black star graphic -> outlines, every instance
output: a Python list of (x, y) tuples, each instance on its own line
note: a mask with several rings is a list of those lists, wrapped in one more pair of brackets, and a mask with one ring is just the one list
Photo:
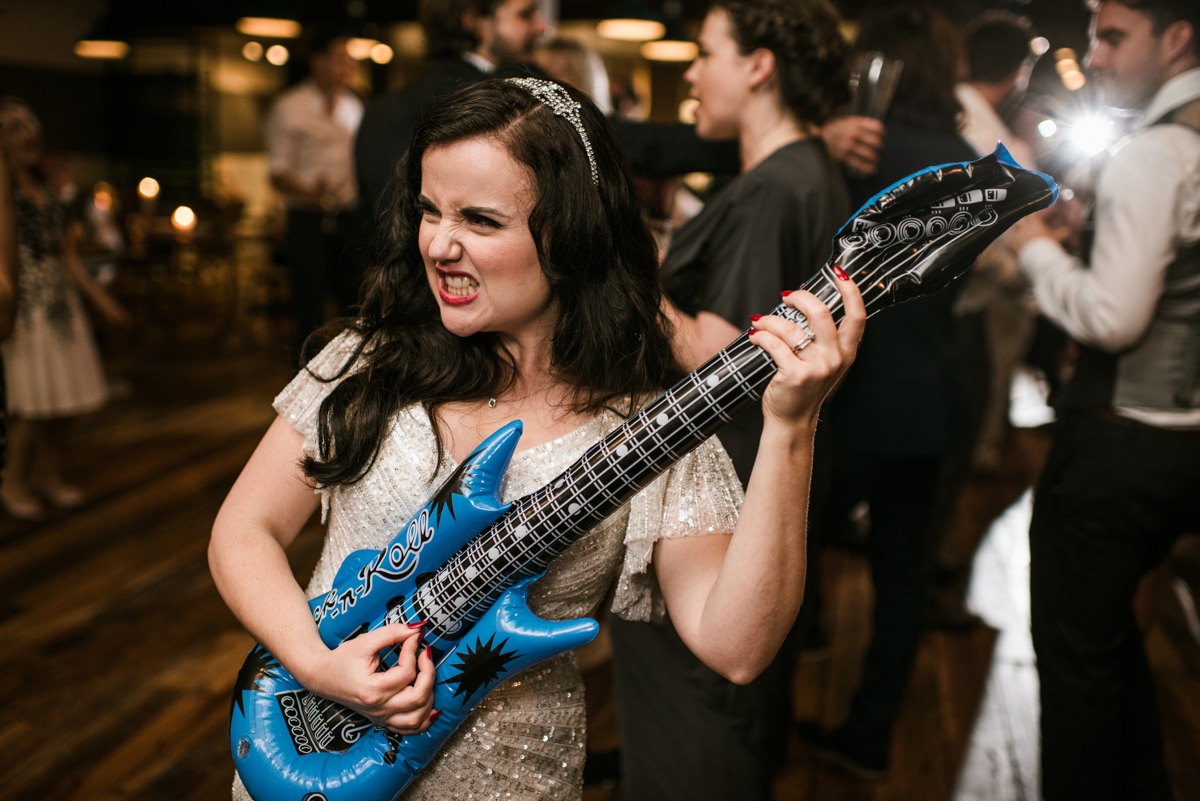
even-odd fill
[(389, 765), (393, 765), (397, 762), (399, 746), (403, 740), (403, 736), (390, 730), (385, 730), (385, 737), (389, 746), (383, 757), (384, 761)]
[(472, 460), (468, 459), (454, 471), (434, 494), (431, 500), (436, 517), (435, 524), (440, 524), (443, 512), (449, 511), (452, 517), (455, 517), (453, 506), (455, 497), (464, 497), (475, 474), (475, 467)]
[(485, 644), (477, 636), (474, 650), (468, 646), (468, 652), (459, 663), (451, 666), (461, 672), (457, 675), (446, 680), (458, 683), (454, 695), (465, 695), (468, 699), (479, 689), (496, 680), (510, 661), (519, 655), (517, 651), (503, 652), (507, 639), (494, 646), (494, 633)]
[(248, 691), (262, 692), (262, 687), (258, 684), (259, 677), (263, 676), (276, 679), (282, 678), (282, 667), (278, 661), (273, 655), (260, 645), (256, 645), (247, 657), (235, 680), (235, 690), (231, 707), (231, 714), (235, 705), (244, 718), (245, 716), (243, 697), (243, 692)]

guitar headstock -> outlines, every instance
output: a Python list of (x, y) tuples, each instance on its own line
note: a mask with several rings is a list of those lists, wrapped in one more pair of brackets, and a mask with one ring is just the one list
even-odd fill
[(1059, 188), (1049, 176), (1019, 166), (1001, 143), (992, 154), (970, 162), (952, 163), (927, 168), (891, 186), (874, 196), (849, 219), (836, 236), (829, 265), (840, 265), (858, 285), (870, 314), (898, 302), (934, 293), (965, 272), (980, 253), (1019, 218), (1055, 203)]

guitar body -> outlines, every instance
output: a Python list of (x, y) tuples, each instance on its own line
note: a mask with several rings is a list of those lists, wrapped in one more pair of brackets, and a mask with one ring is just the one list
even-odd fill
[(556, 655), (590, 642), (599, 630), (596, 621), (587, 618), (561, 622), (544, 621), (529, 610), (525, 592), (536, 578), (526, 579), (507, 590), (455, 649), (440, 655), (433, 706), (442, 713), (428, 730), (418, 735), (402, 736), (378, 727), (343, 708), (325, 703), (307, 691), (282, 666), (270, 665), (270, 655), (259, 646), (250, 658), (267, 666), (255, 676), (252, 703), (243, 716), (235, 713), (230, 731), (239, 774), (253, 797), (259, 801), (368, 801), (392, 799), (411, 782), (491, 689), (518, 673)]
[[(230, 734), (236, 769), (256, 801), (369, 801), (391, 799), (408, 784), (493, 687), (531, 666), (593, 640), (599, 625), (591, 619), (557, 622), (545, 621), (529, 611), (525, 595), (534, 575), (505, 590), (465, 637), (434, 653), (438, 663), (434, 705), (442, 714), (424, 734), (403, 736), (375, 726), (361, 716), (310, 693), (260, 645), (253, 648), (236, 682)], [(309, 602), (323, 640), (332, 647), (362, 632), (392, 622), (412, 622), (410, 599), (422, 580), (510, 508), (499, 500), (500, 483), (521, 434), (520, 422), (503, 426), (480, 445), (381, 551), (357, 551), (343, 560), (329, 592)], [(394, 651), (383, 656), (385, 666), (395, 665)]]
[[(236, 681), (229, 736), (237, 770), (255, 801), (388, 801), (398, 797), (488, 692), (514, 674), (593, 639), (598, 627), (593, 620), (543, 621), (527, 609), (526, 591), (553, 559), (760, 395), (776, 370), (773, 361), (744, 335), (594, 445), (549, 485), (510, 504), (501, 503), (498, 492), (522, 428), (518, 421), (502, 428), (482, 443), (382, 550), (352, 553), (340, 567), (331, 590), (310, 603), (321, 637), (330, 648), (367, 630), (393, 622), (425, 621), (424, 640), (432, 650), (437, 673), (434, 706), (442, 712), (430, 729), (420, 735), (402, 736), (378, 727), (351, 711), (308, 692), (261, 646), (253, 648)], [(1048, 177), (1019, 167), (1001, 145), (994, 154), (972, 162), (942, 165), (919, 172), (870, 199), (838, 232), (830, 261), (804, 286), (818, 296), (839, 320), (842, 310), (832, 267), (840, 266), (857, 282), (869, 312), (941, 289), (965, 271), (975, 257), (1016, 219), (1054, 202), (1058, 189)], [(770, 313), (803, 323), (802, 315), (783, 304)], [(382, 667), (395, 665), (395, 651), (381, 653)]]

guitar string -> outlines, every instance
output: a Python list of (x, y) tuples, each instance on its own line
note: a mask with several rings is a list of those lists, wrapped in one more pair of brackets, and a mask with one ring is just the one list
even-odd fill
[[(649, 450), (653, 452), (653, 455), (658, 456), (660, 450), (669, 452), (673, 448), (678, 446), (668, 443), (664, 443), (661, 438), (662, 437), (661, 430), (653, 432), (645, 441), (637, 443), (637, 449), (644, 454)], [(602, 495), (607, 494), (607, 487), (602, 484), (598, 487), (592, 487)], [(738, 396), (744, 395), (746, 390), (739, 388), (732, 388)], [(690, 435), (694, 437), (702, 434), (693, 425), (693, 430)], [(684, 409), (675, 404), (676, 411), (686, 413), (686, 409)], [(646, 447), (647, 443), (653, 446), (651, 449)], [(697, 384), (699, 380), (693, 380), (693, 385)], [(595, 473), (589, 467), (588, 473)], [(626, 443), (630, 442), (630, 438), (626, 438)], [(679, 432), (672, 431), (673, 436)], [(487, 550), (491, 550), (491, 542)], [(684, 424), (683, 428), (686, 429), (688, 426)], [(500, 545), (505, 545), (505, 542), (501, 542)], [(561, 481), (556, 484), (562, 484)], [(483, 547), (478, 550), (482, 551)], [(471, 567), (476, 567), (472, 564)], [(612, 461), (610, 459), (605, 461)]]
[[(672, 411), (672, 425), (669, 438), (662, 427), (650, 427), (648, 435), (635, 442), (633, 437), (623, 436), (618, 438), (627, 446), (634, 443), (630, 451), (656, 464), (660, 459), (677, 459), (675, 452), (687, 446), (688, 439), (697, 444), (709, 435), (704, 427), (694, 425), (695, 413), (690, 408), (699, 405), (712, 419), (714, 406), (724, 406), (712, 403), (713, 392), (704, 392), (698, 385), (707, 378), (703, 368), (690, 376), (687, 386), (677, 386), (675, 391), (663, 396), (670, 402), (656, 404), (654, 409), (649, 407), (622, 427), (621, 433), (629, 433), (628, 429), (636, 429), (638, 420), (666, 410)], [(493, 577), (486, 574), (508, 569), (509, 565), (495, 565), (492, 552), (499, 544), (506, 553), (508, 563), (519, 562), (539, 544), (534, 543), (528, 548), (522, 548), (521, 540), (502, 536), (511, 533), (511, 525), (491, 533), (498, 535), (491, 538), (481, 537), (479, 544), (469, 550), (468, 558), (485, 552), (489, 557), (482, 572), (474, 559), (456, 560), (466, 561), (469, 568), (474, 570), (471, 580), (483, 578), (482, 584)], [(736, 349), (755, 355), (763, 353), (757, 348), (749, 344), (745, 337), (741, 337), (739, 342), (724, 351), (727, 356), (723, 364), (717, 366), (718, 373), (724, 368), (735, 381), (726, 380), (722, 385), (725, 394), (740, 399), (754, 393), (753, 387), (775, 370), (769, 358), (763, 359), (766, 369), (753, 369), (760, 365), (751, 363), (752, 372), (747, 380), (736, 380), (745, 367), (731, 352)], [(624, 475), (627, 471), (620, 469), (620, 464), (606, 453), (601, 463), (607, 470), (616, 472), (619, 481), (604, 481), (590, 464), (587, 455), (576, 463), (586, 467), (574, 481), (577, 495), (582, 488), (591, 496), (597, 496), (605, 504), (610, 503), (613, 494), (609, 486), (619, 483), (623, 488), (630, 483)], [(450, 599), (450, 595), (459, 596), (464, 591), (451, 580), (450, 587), (442, 589), (438, 586), (447, 582), (442, 581), (431, 588), (427, 582), (423, 596), (433, 603), (450, 601), (454, 606), (459, 604), (459, 598)], [(542, 518), (562, 518), (567, 521), (573, 516), (569, 510), (563, 514), (561, 498), (559, 503), (552, 503), (548, 509), (543, 510)], [(448, 563), (441, 579), (457, 579), (467, 571), (458, 569), (458, 565)], [(825, 287), (814, 287), (814, 291), (828, 290), (830, 278), (826, 275)], [(611, 444), (610, 440), (618, 437), (612, 435), (600, 444)], [(560, 480), (550, 483), (554, 488), (564, 483)], [(840, 299), (840, 294), (833, 290), (829, 295)], [(593, 513), (586, 516), (591, 518), (607, 516)], [(644, 472), (657, 474), (659, 467)], [(571, 529), (579, 529), (582, 524), (572, 524)], [(569, 541), (574, 537), (559, 537)], [(686, 435), (681, 444), (681, 434)], [(611, 446), (604, 451), (614, 450)]]

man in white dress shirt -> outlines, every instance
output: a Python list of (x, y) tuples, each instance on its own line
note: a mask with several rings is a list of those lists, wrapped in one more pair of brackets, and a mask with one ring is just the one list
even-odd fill
[(1052, 448), (1036, 492), (1030, 536), (1032, 630), (1041, 685), (1042, 781), (1044, 799), (1172, 799), (1154, 688), (1131, 602), (1142, 576), (1163, 560), (1181, 532), (1200, 531), (1200, 232), (1200, 4), (1192, 0), (1101, 0), (1094, 2), (1088, 68), (1110, 104), (1140, 113), (1133, 134), (1113, 148), (1097, 177), (1094, 230), (1086, 264), (1064, 252), (1040, 216), (1017, 224), (1008, 239), (1032, 285), (1040, 309), (1079, 344), (1080, 357), (1059, 404)]
[(311, 36), (310, 76), (279, 95), (268, 117), (266, 134), (270, 182), (282, 198), (286, 209), (285, 255), (291, 286), (291, 302), (295, 328), (291, 355), (297, 366), (303, 363), (299, 349), (305, 338), (325, 321), (327, 298), (332, 294), (340, 314), (346, 314), (357, 301), (362, 277), (362, 264), (358, 245), (362, 232), (352, 154), (353, 142), (363, 114), (363, 102), (350, 88), (358, 67), (347, 51), (348, 33), (337, 26), (316, 28)]

